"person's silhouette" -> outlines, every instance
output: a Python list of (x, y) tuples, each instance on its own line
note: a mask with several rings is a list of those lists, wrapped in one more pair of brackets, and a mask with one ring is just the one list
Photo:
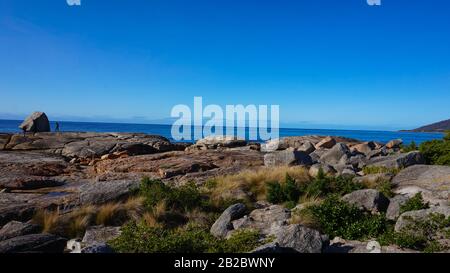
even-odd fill
[(60, 126), (58, 122), (56, 122), (55, 125), (55, 131), (58, 132), (60, 131)]

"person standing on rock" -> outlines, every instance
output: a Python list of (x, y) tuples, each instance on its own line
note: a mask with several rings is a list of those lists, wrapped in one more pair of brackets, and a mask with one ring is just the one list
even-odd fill
[(59, 122), (56, 122), (55, 125), (55, 132), (59, 132), (60, 131), (60, 127)]

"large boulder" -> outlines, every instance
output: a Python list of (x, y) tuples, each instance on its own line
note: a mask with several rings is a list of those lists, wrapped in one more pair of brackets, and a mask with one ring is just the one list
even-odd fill
[(389, 149), (400, 148), (403, 143), (403, 140), (401, 139), (390, 140), (386, 145), (386, 149), (387, 148)]
[(399, 232), (405, 230), (409, 230), (410, 228), (414, 229), (414, 224), (418, 222), (425, 221), (432, 215), (440, 214), (445, 216), (446, 218), (450, 217), (450, 206), (437, 206), (427, 209), (406, 212), (400, 215), (395, 225), (395, 231)]
[(333, 165), (340, 163), (341, 158), (350, 154), (350, 150), (349, 149), (344, 143), (337, 143), (337, 144), (333, 146), (330, 150), (323, 154), (320, 158), (320, 162), (328, 164)]
[(27, 235), (16, 237), (0, 242), (0, 253), (13, 253), (34, 252), (57, 253), (61, 253), (64, 251), (66, 244), (66, 240), (60, 237), (54, 235), (48, 234), (31, 234)]
[(386, 214), (387, 219), (392, 220), (396, 220), (400, 215), (401, 206), (405, 204), (409, 199), (407, 196), (403, 195), (396, 195), (395, 197), (391, 198), (389, 204)]
[(361, 190), (355, 191), (344, 196), (343, 200), (349, 203), (357, 206), (362, 209), (375, 213), (380, 212), (384, 212), (387, 210), (389, 203), (389, 199), (387, 198), (381, 193), (376, 190), (372, 189), (365, 189)]
[(351, 147), (351, 151), (355, 151), (363, 154), (366, 155), (370, 154), (375, 148), (376, 146), (377, 145), (373, 142), (367, 142), (363, 143), (357, 144)]
[(269, 167), (276, 166), (281, 166), (302, 165), (310, 165), (313, 163), (311, 158), (306, 152), (296, 151), (292, 149), (286, 149), (288, 150), (274, 152), (270, 153), (264, 155), (264, 165)]
[(194, 146), (192, 146), (188, 148), (193, 150), (198, 149), (214, 149), (223, 147), (224, 148), (228, 148), (241, 147), (247, 145), (247, 141), (244, 140), (235, 136), (208, 136), (204, 138), (197, 141)]
[(294, 224), (281, 227), (275, 235), (276, 237), (276, 241), (280, 247), (292, 249), (300, 253), (321, 253), (324, 245), (324, 237), (317, 231), (303, 226), (298, 224)]
[(116, 238), (121, 235), (121, 231), (120, 227), (114, 227), (96, 226), (92, 226), (87, 229), (82, 240), (82, 243), (86, 245), (90, 246), (98, 244), (102, 244), (106, 243), (111, 240)]
[(403, 170), (393, 178), (392, 183), (395, 188), (395, 193), (404, 194), (411, 196), (421, 191), (424, 200), (434, 203), (448, 203), (450, 191), (450, 166), (424, 165), (414, 165)]
[(210, 230), (211, 234), (216, 237), (221, 238), (222, 238), (226, 237), (229, 232), (234, 229), (233, 228), (232, 221), (237, 219), (241, 217), (245, 214), (246, 210), (246, 206), (245, 205), (241, 203), (237, 203), (227, 208), (215, 222), (212, 226)]
[(335, 138), (331, 137), (326, 137), (323, 139), (315, 145), (315, 148), (317, 149), (326, 148), (324, 149), (329, 149), (333, 147), (336, 143), (336, 142)]
[(131, 192), (139, 187), (140, 183), (139, 181), (117, 180), (119, 181), (107, 181), (87, 183), (80, 187), (80, 196), (79, 200), (82, 205), (91, 204), (102, 204), (115, 201), (121, 200), (129, 196)]
[(12, 221), (4, 225), (0, 230), (0, 241), (2, 241), (16, 237), (25, 235), (38, 233), (40, 231), (40, 227), (36, 225), (29, 223), (24, 223), (16, 221)]
[(424, 159), (421, 153), (414, 150), (413, 152), (397, 154), (392, 155), (383, 157), (377, 157), (373, 158), (368, 162), (368, 166), (385, 168), (392, 169), (400, 169), (408, 167), (413, 165), (420, 164), (424, 164)]
[(50, 132), (50, 124), (48, 119), (45, 113), (41, 112), (34, 112), (34, 113), (27, 117), (22, 123), (19, 127), (21, 129), (27, 132)]
[(316, 177), (321, 168), (325, 175), (332, 176), (337, 173), (336, 172), (336, 171), (331, 165), (318, 163), (311, 166), (308, 172), (311, 177)]
[(309, 141), (307, 141), (301, 145), (297, 150), (309, 154), (315, 151), (315, 147), (313, 143)]
[(251, 229), (259, 231), (260, 234), (267, 235), (272, 234), (282, 226), (286, 225), (291, 216), (291, 212), (287, 209), (282, 206), (278, 205), (273, 205), (268, 207), (253, 210), (247, 217), (247, 215), (242, 218), (232, 221), (233, 227), (235, 230), (242, 229)]

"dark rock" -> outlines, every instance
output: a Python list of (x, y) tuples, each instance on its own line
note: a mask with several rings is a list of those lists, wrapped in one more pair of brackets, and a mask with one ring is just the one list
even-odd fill
[(10, 253), (33, 252), (57, 253), (61, 253), (64, 251), (66, 244), (66, 240), (60, 237), (54, 235), (48, 234), (30, 234), (28, 235), (21, 236), (2, 241), (0, 243), (0, 253)]
[(381, 193), (376, 190), (372, 189), (365, 189), (361, 190), (355, 191), (344, 196), (343, 200), (349, 203), (357, 206), (362, 209), (372, 212), (385, 212), (389, 205), (389, 199), (387, 198)]
[(289, 149), (287, 150), (274, 152), (264, 155), (264, 162), (265, 166), (270, 166), (268, 167), (277, 166), (281, 166), (304, 165), (312, 165), (312, 159), (307, 153), (299, 151)]
[(49, 121), (45, 113), (41, 112), (34, 112), (34, 113), (27, 117), (22, 123), (19, 127), (21, 129), (27, 132), (35, 132), (33, 133), (40, 132), (50, 132), (50, 126)]
[(245, 214), (246, 210), (246, 206), (245, 205), (241, 203), (237, 203), (227, 208), (222, 214), (215, 222), (212, 226), (210, 230), (211, 234), (216, 237), (222, 238), (226, 237), (229, 232), (233, 229), (232, 221), (237, 219), (241, 217)]
[(102, 243), (104, 244), (94, 244), (81, 249), (81, 253), (91, 253), (89, 254), (95, 253), (100, 254), (98, 253), (105, 254), (109, 254), (114, 253), (114, 251), (109, 245)]
[(368, 166), (381, 167), (392, 169), (400, 169), (408, 167), (414, 165), (418, 164), (422, 164), (425, 162), (423, 157), (421, 153), (416, 151), (412, 151), (414, 152), (404, 153), (382, 157), (373, 158), (369, 161)]
[(346, 144), (341, 143), (339, 143), (335, 145), (329, 150), (320, 157), (320, 162), (323, 163), (329, 164), (331, 165), (338, 164), (343, 156), (346, 156), (350, 154), (350, 151)]
[(260, 234), (266, 235), (271, 234), (275, 231), (281, 226), (286, 225), (291, 216), (291, 212), (287, 209), (282, 206), (278, 205), (271, 205), (273, 206), (253, 210), (249, 215), (234, 221), (232, 221), (233, 226), (235, 230), (242, 229), (251, 229), (259, 231)]
[(4, 225), (0, 230), (0, 241), (3, 241), (12, 238), (25, 235), (38, 233), (40, 231), (40, 227), (36, 225), (29, 223), (24, 223), (16, 221), (12, 221)]
[(408, 200), (409, 199), (407, 196), (403, 195), (396, 195), (395, 197), (391, 198), (389, 204), (386, 214), (387, 219), (392, 220), (396, 220), (400, 215), (400, 210), (401, 206), (405, 204)]
[(87, 245), (89, 246), (97, 244), (102, 244), (106, 243), (111, 240), (116, 238), (121, 235), (121, 231), (120, 227), (98, 226), (92, 226), (87, 229), (84, 236), (82, 240), (82, 243)]
[(283, 226), (276, 234), (276, 241), (280, 247), (293, 249), (297, 252), (302, 253), (321, 253), (324, 245), (323, 242), (323, 238), (319, 232), (315, 230), (296, 224), (287, 226)]
[(112, 181), (94, 182), (86, 184), (80, 187), (80, 203), (84, 205), (87, 204), (102, 204), (110, 202), (115, 201), (121, 200), (129, 196), (131, 192), (139, 187), (140, 183), (141, 182), (137, 181), (117, 180), (119, 181)]

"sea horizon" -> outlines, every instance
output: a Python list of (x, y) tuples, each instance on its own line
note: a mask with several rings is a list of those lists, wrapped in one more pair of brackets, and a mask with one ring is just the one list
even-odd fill
[[(385, 143), (393, 139), (402, 139), (406, 145), (413, 141), (417, 144), (436, 139), (441, 139), (445, 133), (437, 132), (421, 132), (401, 131), (379, 130), (349, 129), (343, 129), (323, 128), (319, 129), (311, 128), (297, 128), (281, 127), (279, 130), (279, 137), (302, 136), (310, 135), (329, 136), (335, 136), (351, 138), (363, 141), (375, 141)], [(58, 121), (61, 132), (86, 132), (109, 133), (139, 133), (159, 135), (163, 136), (172, 141), (176, 141), (171, 137), (171, 129), (172, 125), (168, 124), (135, 123), (119, 122), (104, 122), (82, 121)], [(0, 133), (20, 133), (21, 131), (18, 127), (22, 121), (18, 120), (0, 119)], [(259, 129), (254, 127), (245, 127), (246, 133), (246, 139), (248, 140), (249, 131)], [(54, 131), (56, 122), (50, 121), (51, 130)], [(183, 140), (183, 142), (193, 142), (188, 140)], [(256, 142), (262, 142), (260, 139)]]

